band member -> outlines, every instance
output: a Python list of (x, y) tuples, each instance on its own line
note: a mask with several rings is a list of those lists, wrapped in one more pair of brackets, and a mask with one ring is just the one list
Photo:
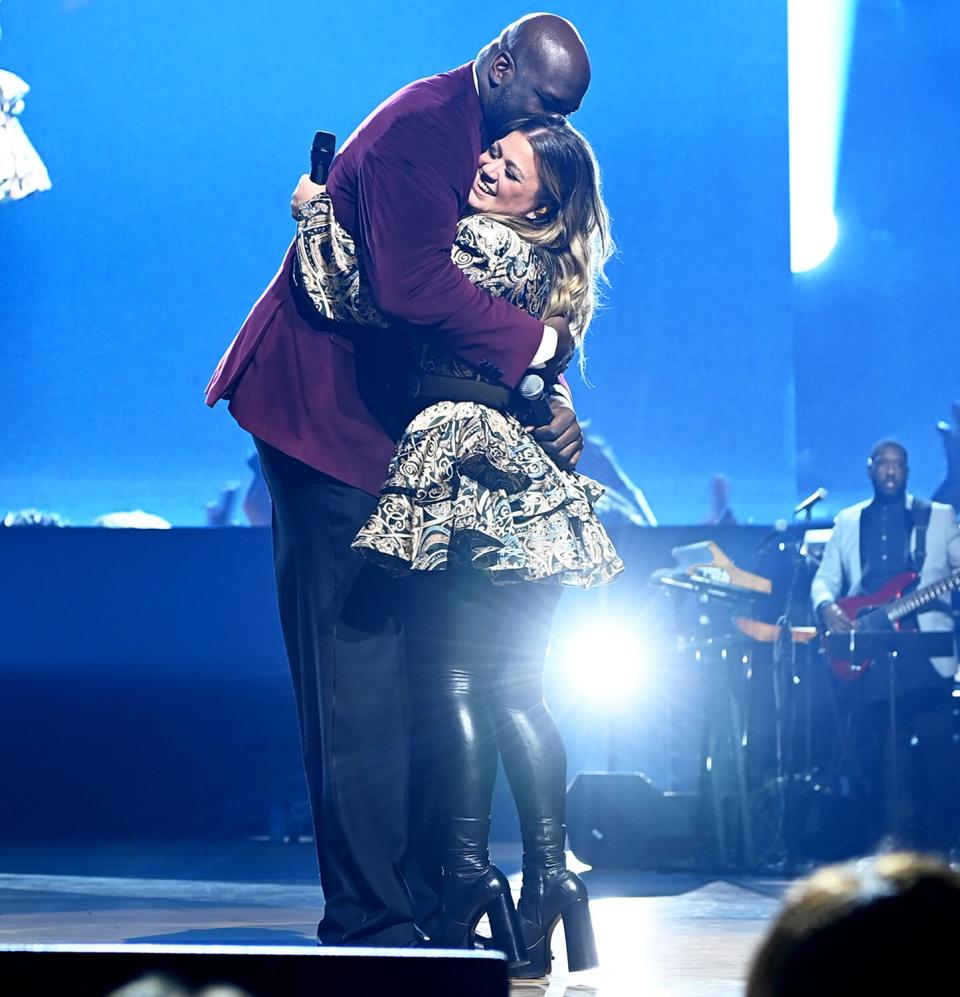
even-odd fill
[[(894, 683), (891, 687), (888, 659), (876, 663), (839, 692), (847, 702), (852, 764), (865, 791), (869, 834), (899, 826), (920, 847), (946, 846), (957, 831), (950, 811), (951, 785), (954, 780), (951, 696), (956, 658), (912, 659), (901, 654), (895, 661)], [(885, 439), (874, 446), (866, 463), (875, 498), (841, 510), (811, 588), (812, 604), (825, 631), (845, 634), (862, 626), (837, 603), (841, 597), (879, 593), (906, 572), (916, 573), (921, 589), (960, 568), (960, 534), (952, 506), (925, 502), (907, 493), (908, 457), (904, 445)], [(922, 631), (953, 630), (948, 604), (934, 600), (917, 614), (916, 625)], [(895, 821), (889, 808), (884, 819), (883, 766), (898, 760), (899, 800), (886, 799), (886, 807), (898, 807)], [(891, 716), (889, 693), (894, 688), (898, 758), (889, 758)], [(876, 602), (889, 601), (881, 595)]]

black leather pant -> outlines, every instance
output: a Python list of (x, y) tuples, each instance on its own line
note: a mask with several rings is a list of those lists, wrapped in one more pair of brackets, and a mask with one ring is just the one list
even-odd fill
[(490, 811), (499, 752), (523, 824), (545, 819), (563, 820), (566, 786), (566, 757), (563, 742), (543, 697), (542, 673), (553, 615), (560, 595), (559, 586), (524, 583), (495, 586), (485, 573), (467, 568), (413, 576), (411, 588), (407, 636), (417, 698), (414, 707), (414, 768), (421, 775), (420, 813), (437, 815), (422, 831), (416, 846), (435, 862), (441, 847), (444, 818), (486, 818)]

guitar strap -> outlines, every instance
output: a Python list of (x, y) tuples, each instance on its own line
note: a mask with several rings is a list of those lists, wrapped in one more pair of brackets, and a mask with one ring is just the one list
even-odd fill
[(915, 569), (918, 575), (922, 572), (926, 554), (926, 540), (927, 530), (930, 520), (932, 508), (930, 503), (918, 498), (914, 498), (911, 508), (911, 517), (915, 535), (914, 554), (913, 554)]

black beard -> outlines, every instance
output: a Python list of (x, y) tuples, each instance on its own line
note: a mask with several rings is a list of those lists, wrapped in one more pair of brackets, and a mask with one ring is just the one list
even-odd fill
[(905, 497), (905, 485), (896, 492), (891, 494), (884, 493), (879, 486), (875, 486), (875, 497), (876, 501), (886, 504), (894, 504), (903, 501)]

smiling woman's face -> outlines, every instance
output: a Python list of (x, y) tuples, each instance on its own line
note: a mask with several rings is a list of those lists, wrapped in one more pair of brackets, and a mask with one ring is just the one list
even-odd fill
[(475, 211), (515, 216), (525, 216), (537, 207), (540, 182), (533, 150), (527, 138), (522, 132), (514, 131), (492, 144), (480, 157), (478, 170), (468, 198), (469, 204)]

